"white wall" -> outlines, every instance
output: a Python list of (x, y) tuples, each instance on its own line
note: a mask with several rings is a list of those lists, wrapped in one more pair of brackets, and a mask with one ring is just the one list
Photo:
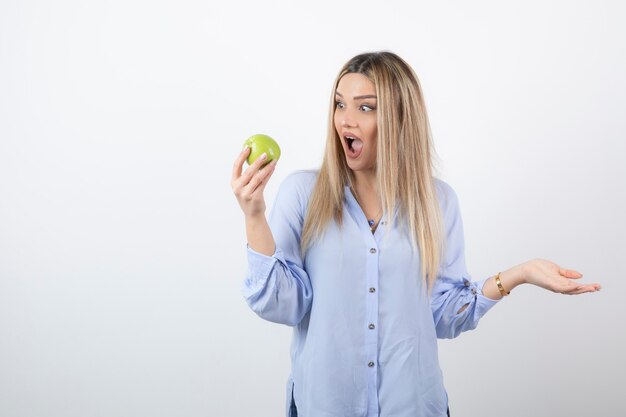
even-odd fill
[(282, 144), (283, 156), (266, 194), (269, 207), (279, 183), (292, 170), (317, 167), (321, 161), (331, 81), (342, 64), (358, 52), (383, 49), (395, 51), (412, 64), (422, 81), (441, 164), (440, 176), (457, 189), (464, 216), (469, 268), (475, 280), (534, 257), (544, 257), (584, 272), (586, 282), (601, 282), (603, 291), (571, 298), (534, 288), (519, 288), (486, 315), (478, 329), (439, 345), (452, 416), (568, 416), (613, 415), (622, 408), (621, 389), (626, 371), (624, 329), (624, 237), (626, 230), (625, 106), (626, 102), (626, 8), (621, 1), (352, 1), (326, 2), (95, 1), (3, 0), (0, 4), (0, 417), (174, 416), (282, 416), (291, 329), (262, 321), (248, 309), (238, 290), (246, 272), (244, 220), (229, 185), (232, 164), (244, 140), (253, 133), (267, 132)]

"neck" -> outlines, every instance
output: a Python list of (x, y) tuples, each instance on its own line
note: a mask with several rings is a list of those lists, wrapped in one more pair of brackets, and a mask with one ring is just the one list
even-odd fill
[(354, 186), (356, 190), (359, 194), (363, 196), (372, 194), (377, 195), (377, 181), (376, 172), (373, 170), (369, 171), (354, 171), (355, 182)]
[(353, 191), (357, 200), (369, 222), (372, 231), (374, 230), (379, 219), (382, 213), (382, 207), (378, 192), (378, 186), (375, 172), (369, 172), (357, 171), (355, 174), (355, 182)]

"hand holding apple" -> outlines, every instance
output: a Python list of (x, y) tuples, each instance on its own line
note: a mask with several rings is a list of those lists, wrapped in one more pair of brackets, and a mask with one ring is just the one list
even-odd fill
[[(254, 135), (245, 142), (245, 146), (235, 161), (232, 174), (231, 185), (234, 193), (247, 220), (258, 219), (264, 219), (264, 213), (266, 208), (263, 193), (265, 187), (274, 171), (280, 152), (279, 148), (275, 141), (268, 136), (264, 135)], [(244, 172), (243, 165), (246, 159), (250, 165)], [(261, 156), (265, 153), (265, 158)]]
[(248, 156), (247, 161), (248, 165), (252, 165), (256, 159), (264, 153), (268, 156), (263, 165), (267, 164), (274, 160), (279, 160), (281, 153), (280, 148), (276, 141), (268, 135), (260, 134), (255, 134), (247, 139), (244, 143), (244, 146), (250, 147), (250, 153)]
[[(266, 207), (263, 194), (265, 187), (268, 183), (275, 169), (280, 153), (280, 149), (274, 140), (265, 135), (254, 135), (245, 142), (245, 147), (234, 162), (231, 182), (231, 186), (245, 217), (247, 242), (249, 247), (259, 253), (269, 256), (275, 253), (276, 247), (269, 225), (265, 216)], [(243, 164), (247, 159), (249, 167), (243, 171)]]

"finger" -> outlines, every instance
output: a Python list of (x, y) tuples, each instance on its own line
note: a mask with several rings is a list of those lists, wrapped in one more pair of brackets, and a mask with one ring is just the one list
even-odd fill
[(267, 184), (276, 164), (276, 161), (272, 161), (272, 162), (263, 167), (255, 176), (250, 182), (247, 191), (252, 195), (256, 195), (260, 192), (261, 194)]
[(573, 291), (565, 292), (562, 294), (571, 295), (577, 295), (587, 293), (591, 293), (599, 291), (594, 288), (596, 287), (584, 286), (582, 287), (577, 289)]
[(562, 294), (566, 295), (578, 295), (591, 291), (584, 289), (577, 289), (573, 291), (565, 292)]
[(267, 154), (265, 152), (261, 155), (245, 170), (240, 178), (241, 184), (243, 186), (247, 186), (252, 179), (261, 169), (267, 158)]
[(568, 280), (562, 280), (564, 281), (559, 280), (559, 282), (555, 283), (554, 286), (553, 290), (554, 292), (563, 293), (563, 294), (578, 290), (581, 286), (578, 284), (572, 281)]
[(579, 288), (575, 288), (574, 290), (562, 292), (562, 294), (567, 295), (576, 295), (581, 294), (585, 291), (584, 290)]
[(577, 271), (573, 270), (565, 269), (561, 268), (560, 270), (559, 268), (559, 274), (565, 277), (575, 279), (581, 278), (583, 275)]
[(275, 160), (262, 169), (265, 171), (265, 175), (262, 179), (257, 188), (252, 191), (252, 194), (256, 194), (260, 193), (262, 194), (272, 175), (274, 173), (277, 162)]
[(588, 284), (584, 285), (580, 285), (576, 286), (573, 290), (565, 292), (563, 294), (574, 295), (590, 292), (595, 292), (600, 291), (601, 287), (599, 284)]
[(248, 155), (250, 151), (250, 147), (246, 145), (235, 161), (233, 166), (232, 177), (232, 182), (235, 182), (241, 176), (243, 167), (243, 164)]

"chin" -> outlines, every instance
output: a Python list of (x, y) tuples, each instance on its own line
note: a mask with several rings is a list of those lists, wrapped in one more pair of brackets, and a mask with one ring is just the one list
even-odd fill
[(363, 161), (356, 161), (348, 159), (347, 160), (347, 164), (348, 168), (355, 172), (360, 171), (375, 171), (375, 165), (370, 166), (366, 165)]

